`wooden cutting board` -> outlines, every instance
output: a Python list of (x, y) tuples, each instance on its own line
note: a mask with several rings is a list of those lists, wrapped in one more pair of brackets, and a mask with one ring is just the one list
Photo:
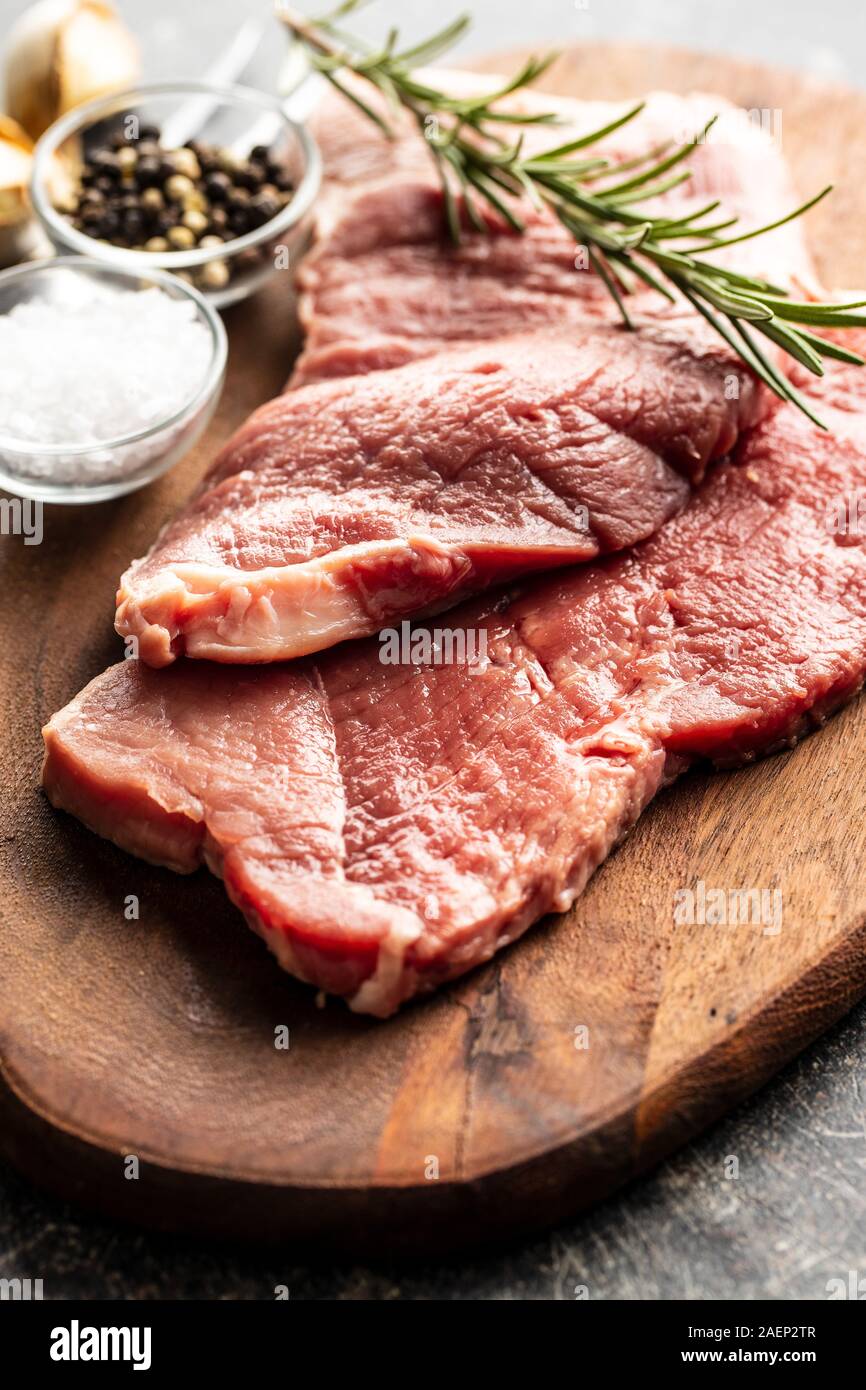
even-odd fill
[[(111, 627), (115, 578), (189, 492), (221, 438), (283, 384), (295, 345), (288, 288), (282, 285), (229, 315), (232, 362), (223, 404), (207, 438), (173, 475), (136, 496), (92, 509), (48, 509), (42, 546), (2, 541), (2, 730), (5, 791), (0, 828), (0, 1151), (39, 1183), (138, 1224), (336, 1245), (370, 1255), (388, 1249), (430, 1250), (510, 1234), (561, 1218), (641, 1171), (755, 1088), (848, 1008), (866, 988), (866, 888), (864, 884), (866, 704), (856, 703), (795, 751), (733, 775), (691, 775), (654, 804), (569, 915), (546, 920), (488, 966), (385, 1024), (364, 1020), (283, 976), (207, 872), (185, 879), (142, 865), (50, 809), (37, 790), (41, 723), (118, 654)], [(745, 107), (781, 111), (784, 147), (805, 193), (863, 164), (866, 96), (732, 61), (665, 50), (592, 45), (569, 52), (549, 79), (551, 89), (594, 97), (633, 98), (654, 87), (717, 90)], [(674, 926), (673, 893), (700, 880), (709, 887), (781, 889), (785, 916), (778, 935), (753, 927)], [(809, 218), (814, 249), (827, 284), (856, 284), (862, 268), (866, 189), (851, 176), (831, 202)], [(131, 894), (139, 901), (139, 920), (124, 916)], [(274, 1046), (279, 1028), (289, 1028), (289, 1048)]]

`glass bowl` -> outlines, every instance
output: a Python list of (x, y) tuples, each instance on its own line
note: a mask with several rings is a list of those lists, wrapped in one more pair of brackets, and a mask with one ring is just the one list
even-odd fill
[(202, 295), (176, 277), (157, 270), (126, 270), (81, 257), (59, 257), (30, 263), (0, 273), (0, 320), (16, 306), (35, 303), (67, 305), (70, 301), (98, 297), (92, 286), (110, 285), (135, 295), (157, 287), (174, 299), (192, 302), (195, 320), (206, 328), (210, 350), (206, 367), (187, 401), (171, 414), (135, 431), (88, 443), (74, 438), (62, 443), (42, 444), (6, 433), (0, 423), (0, 488), (19, 496), (48, 502), (75, 504), (99, 502), (137, 490), (170, 469), (195, 443), (211, 418), (222, 389), (227, 356), (227, 338), (220, 316)]
[[(321, 162), (317, 148), (306, 128), (287, 117), (279, 98), (241, 87), (190, 82), (155, 84), (113, 94), (80, 106), (54, 123), (38, 142), (34, 157), (31, 186), (32, 204), (41, 223), (58, 252), (83, 254), (131, 272), (152, 268), (171, 271), (194, 284), (220, 309), (257, 291), (276, 271), (292, 268), (309, 238), (312, 208), (321, 183)], [(74, 177), (84, 157), (115, 139), (120, 143), (148, 125), (159, 129), (163, 146), (176, 149), (192, 138), (223, 147), (240, 159), (262, 144), (292, 184), (292, 198), (276, 215), (257, 228), (223, 242), (222, 246), (153, 252), (109, 245), (76, 228), (57, 204), (62, 202), (62, 181), (58, 179), (58, 165)], [(226, 283), (212, 287), (208, 266), (218, 266)]]

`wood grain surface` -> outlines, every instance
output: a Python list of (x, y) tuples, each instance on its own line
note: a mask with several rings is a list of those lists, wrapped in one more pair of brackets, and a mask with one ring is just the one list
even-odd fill
[[(186, 496), (220, 439), (283, 384), (296, 344), (288, 287), (282, 283), (227, 316), (232, 350), (227, 389), (205, 441), (168, 477), (135, 496), (89, 509), (46, 509), (44, 543), (27, 548), (16, 536), (2, 539), (2, 724), (4, 787), (0, 836), (0, 1152), (49, 1188), (141, 1225), (295, 1241), (322, 1249), (428, 1251), (507, 1236), (561, 1218), (634, 1176), (755, 1088), (866, 991), (866, 892), (863, 887), (865, 706), (857, 702), (794, 751), (732, 775), (693, 774), (656, 801), (569, 914), (546, 920), (489, 965), (384, 1024), (355, 1017), (336, 1001), (318, 1009), (312, 992), (283, 975), (206, 872), (184, 879), (139, 863), (50, 809), (38, 791), (41, 723), (118, 654), (111, 627), (115, 579)], [(805, 193), (837, 177), (863, 154), (866, 97), (759, 67), (667, 50), (594, 45), (568, 52), (546, 82), (551, 89), (591, 97), (631, 98), (653, 88), (718, 90), (744, 106), (781, 111), (784, 150)], [(778, 935), (754, 926), (675, 926), (672, 895), (700, 880), (712, 888), (780, 890), (784, 912)], [(866, 192), (852, 180), (808, 223), (820, 269), (829, 284), (854, 285), (861, 277)], [(288, 1050), (273, 1045), (281, 1024), (291, 1030)], [(137, 922), (124, 916), (130, 894), (140, 902)]]

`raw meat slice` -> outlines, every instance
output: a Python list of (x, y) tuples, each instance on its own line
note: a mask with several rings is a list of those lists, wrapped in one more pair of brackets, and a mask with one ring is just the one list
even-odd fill
[(278, 660), (312, 652), (410, 615), (435, 612), (488, 585), (535, 570), (585, 560), (645, 538), (681, 507), (710, 462), (730, 451), (741, 430), (755, 422), (766, 398), (742, 363), (694, 319), (689, 325), (641, 329), (575, 327), (569, 338), (517, 337), (381, 373), (292, 392), (259, 409), (228, 444), (190, 504), (123, 578), (118, 594), (117, 630), (138, 640), (142, 660), (163, 667), (181, 654), (237, 663)]
[[(313, 250), (299, 269), (300, 311), (307, 339), (290, 384), (398, 365), (455, 344), (560, 323), (567, 328), (590, 317), (615, 323), (616, 308), (593, 272), (575, 270), (575, 242), (551, 216), (527, 214), (527, 232), (521, 237), (500, 226), (497, 235), (468, 234), (456, 249), (446, 239), (441, 190), (428, 154), (413, 129), (390, 143), (365, 116), (333, 94), (314, 117), (314, 128), (324, 156), (326, 191)], [(608, 158), (625, 161), (666, 141), (687, 142), (717, 112), (721, 119), (689, 158), (690, 181), (649, 205), (671, 216), (721, 198), (726, 211), (741, 217), (743, 230), (774, 220), (797, 205), (787, 168), (769, 134), (724, 100), (701, 93), (686, 97), (654, 92), (641, 116), (597, 146)], [(799, 221), (715, 255), (715, 260), (806, 289), (815, 284)], [(525, 92), (514, 104), (527, 112), (555, 108), (565, 124), (558, 128), (526, 127), (527, 146), (548, 146), (602, 126), (624, 111), (622, 104), (576, 101)], [(661, 297), (648, 290), (632, 298), (636, 316), (683, 316), (683, 304), (669, 308)], [(436, 80), (459, 94), (478, 90), (478, 74), (436, 73)]]
[(292, 665), (240, 673), (182, 663), (160, 674), (128, 661), (99, 677), (47, 726), (44, 783), (50, 799), (131, 852), (184, 871), (203, 861), (223, 876), (229, 895), (287, 970), (348, 1000), (355, 1010), (381, 1015), (485, 959), (547, 911), (567, 908), (587, 878), (661, 784), (699, 757), (731, 764), (791, 743), (859, 689), (866, 671), (866, 548), (858, 530), (845, 525), (850, 502), (866, 489), (866, 380), (855, 369), (834, 366), (822, 383), (808, 383), (833, 434), (822, 435), (791, 407), (781, 407), (741, 445), (737, 461), (716, 468), (682, 514), (633, 551), (526, 583), (512, 595), (480, 598), (451, 614), (448, 625), (486, 634), (486, 655), (480, 671), (463, 665), (388, 666), (373, 639)]
[[(692, 209), (704, 205), (710, 196), (721, 198), (729, 210), (754, 225), (770, 221), (796, 202), (788, 169), (773, 134), (751, 118), (751, 113), (716, 94), (696, 92), (683, 96), (658, 90), (647, 95), (641, 115), (593, 145), (592, 150), (614, 163), (630, 160), (662, 147), (695, 142), (688, 161), (690, 181), (646, 205), (654, 209)], [(397, 138), (389, 140), (365, 115), (331, 90), (309, 121), (323, 157), (325, 183), (317, 217), (317, 240), (338, 254), (351, 255), (382, 245), (429, 238), (429, 204), (419, 196), (392, 210), (394, 220), (358, 217), (357, 211), (372, 191), (396, 183), (409, 194), (413, 188), (439, 190), (439, 178), (413, 121), (386, 113)], [(552, 110), (558, 114), (557, 126), (531, 125), (520, 128), (527, 154), (585, 135), (626, 113), (629, 103), (581, 100), (524, 89), (500, 103), (529, 116)], [(741, 264), (745, 256), (757, 272), (770, 259), (796, 277), (812, 278), (813, 272), (798, 223), (788, 223), (754, 242), (745, 242), (730, 253)], [(501, 85), (503, 77), (452, 69), (429, 69), (421, 74), (456, 96), (473, 95)], [(700, 134), (713, 117), (719, 117), (707, 136)], [(375, 95), (365, 88), (365, 98), (375, 102)]]

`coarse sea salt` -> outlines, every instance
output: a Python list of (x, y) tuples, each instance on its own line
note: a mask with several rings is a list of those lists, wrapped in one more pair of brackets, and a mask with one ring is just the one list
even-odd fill
[[(113, 440), (160, 425), (190, 406), (205, 383), (213, 352), (211, 336), (190, 299), (176, 299), (158, 287), (135, 291), (60, 272), (52, 276), (49, 296), (17, 304), (0, 318), (0, 453), (6, 472), (70, 483), (102, 482), (130, 476), (168, 452), (187, 423), (185, 419), (164, 433), (126, 445), (103, 448)], [(77, 452), (38, 453), (39, 446), (64, 446)]]

